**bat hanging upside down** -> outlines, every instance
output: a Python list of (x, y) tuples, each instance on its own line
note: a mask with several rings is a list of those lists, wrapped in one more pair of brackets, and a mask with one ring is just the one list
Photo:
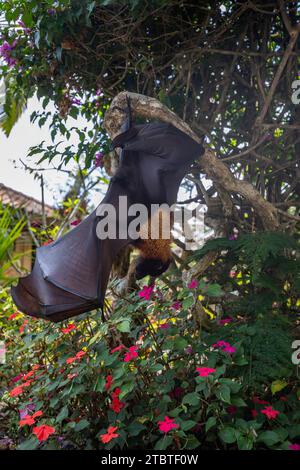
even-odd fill
[[(131, 124), (130, 107), (128, 102), (127, 116), (121, 132), (112, 142), (112, 148), (121, 148), (119, 169), (111, 179), (106, 195), (96, 210), (77, 226), (55, 242), (37, 249), (35, 263), (31, 274), (19, 280), (18, 285), (12, 288), (13, 299), (19, 310), (26, 314), (56, 322), (99, 308), (103, 310), (105, 295), (112, 265), (121, 249), (130, 244), (139, 249), (140, 255), (136, 264), (136, 278), (140, 279), (147, 275), (155, 277), (166, 271), (172, 258), (170, 246), (171, 240), (169, 227), (165, 236), (160, 235), (161, 225), (166, 214), (159, 209), (153, 219), (151, 209), (153, 205), (170, 207), (176, 203), (178, 189), (183, 178), (188, 172), (192, 163), (204, 152), (203, 146), (171, 124), (159, 122), (135, 125)], [(114, 222), (118, 228), (124, 226), (128, 228), (133, 219), (120, 206), (121, 197), (126, 197), (128, 208), (141, 203), (152, 217), (145, 220), (140, 229), (139, 238), (133, 240), (129, 233), (122, 236), (102, 237), (101, 224), (105, 218), (104, 209), (108, 205), (115, 210)], [(159, 237), (149, 237), (153, 224), (156, 231), (158, 225)]]

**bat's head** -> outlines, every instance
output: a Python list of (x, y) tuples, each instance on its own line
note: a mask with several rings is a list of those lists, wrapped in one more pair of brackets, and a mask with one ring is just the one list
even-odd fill
[(137, 280), (141, 279), (146, 276), (149, 275), (153, 277), (158, 277), (167, 270), (170, 264), (171, 258), (164, 262), (160, 259), (156, 258), (147, 258), (139, 257), (136, 264), (135, 275)]

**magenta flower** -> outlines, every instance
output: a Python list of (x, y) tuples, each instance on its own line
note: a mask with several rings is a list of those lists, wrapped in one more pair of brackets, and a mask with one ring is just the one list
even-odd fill
[(72, 226), (76, 226), (80, 224), (81, 223), (81, 219), (77, 219), (73, 221), (72, 221), (70, 225)]
[(124, 362), (129, 362), (134, 359), (138, 357), (137, 348), (138, 350), (137, 346), (131, 346), (128, 351), (125, 355), (124, 358)]
[(188, 288), (191, 289), (196, 289), (198, 286), (198, 281), (195, 279), (194, 279), (188, 284)]
[(177, 429), (179, 428), (179, 424), (175, 423), (173, 418), (169, 418), (168, 416), (165, 416), (163, 421), (160, 421), (158, 422), (159, 430), (165, 433), (166, 433), (173, 429)]
[(171, 307), (172, 308), (176, 310), (180, 310), (182, 307), (182, 306), (181, 302), (177, 301), (173, 303)]
[(21, 374), (18, 375), (11, 379), (13, 383), (15, 383), (19, 381), (23, 376), (22, 372)]
[(224, 352), (228, 354), (232, 354), (236, 352), (236, 348), (235, 347), (230, 345), (229, 343), (222, 340), (221, 340), (214, 344), (213, 343), (213, 347), (216, 349), (220, 349)]
[(15, 65), (16, 65), (17, 62), (16, 59), (11, 56), (12, 51), (14, 50), (17, 44), (17, 40), (14, 40), (12, 44), (10, 44), (6, 41), (4, 41), (0, 47), (0, 55), (7, 64), (7, 65), (11, 67)]
[(144, 298), (146, 300), (150, 300), (150, 298), (154, 288), (154, 286), (144, 286), (143, 288), (138, 294), (140, 298)]
[(300, 451), (300, 444), (294, 443), (290, 443), (292, 444), (288, 444), (290, 445), (288, 446), (290, 450), (296, 451)]
[(229, 318), (224, 318), (219, 320), (218, 323), (221, 325), (225, 325), (232, 322), (233, 320), (232, 318), (228, 317)]
[(207, 367), (197, 367), (196, 370), (197, 373), (198, 371), (199, 376), (203, 377), (207, 377), (207, 376), (216, 372), (216, 369)]
[(232, 415), (236, 414), (237, 410), (237, 407), (233, 405), (231, 405), (226, 408), (227, 413)]
[(26, 26), (22, 20), (19, 20), (18, 23), (19, 25), (23, 30), (25, 34), (29, 34), (31, 33), (31, 29), (26, 27)]
[(103, 165), (103, 154), (101, 152), (97, 152), (95, 155), (95, 167), (102, 167)]
[(170, 326), (170, 324), (168, 323), (164, 323), (160, 325), (160, 329), (168, 329)]

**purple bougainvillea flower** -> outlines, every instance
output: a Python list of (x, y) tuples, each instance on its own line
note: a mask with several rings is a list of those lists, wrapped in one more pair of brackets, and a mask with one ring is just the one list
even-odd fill
[(80, 99), (77, 98), (73, 98), (71, 101), (72, 104), (81, 105), (82, 104)]
[(103, 156), (102, 152), (97, 152), (95, 155), (95, 167), (99, 167), (103, 166)]
[(55, 15), (56, 11), (55, 9), (51, 8), (50, 7), (47, 11), (48, 14), (52, 16)]
[(14, 50), (17, 44), (17, 40), (14, 40), (12, 44), (10, 44), (6, 41), (4, 41), (0, 47), (0, 55), (7, 64), (8, 65), (11, 67), (15, 65), (17, 63), (16, 59), (11, 56), (12, 51)]

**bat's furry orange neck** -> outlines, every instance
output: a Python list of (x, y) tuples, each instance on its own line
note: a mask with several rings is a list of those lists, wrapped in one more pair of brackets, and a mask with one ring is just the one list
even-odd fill
[[(167, 214), (162, 211), (158, 211), (141, 229), (140, 232), (142, 237), (132, 244), (134, 247), (138, 248), (140, 255), (137, 260), (135, 270), (136, 279), (140, 279), (148, 275), (155, 277), (160, 275), (167, 270), (172, 259), (171, 246), (171, 232), (172, 216), (170, 219), (170, 214)], [(156, 238), (151, 238), (151, 233), (156, 233)]]

